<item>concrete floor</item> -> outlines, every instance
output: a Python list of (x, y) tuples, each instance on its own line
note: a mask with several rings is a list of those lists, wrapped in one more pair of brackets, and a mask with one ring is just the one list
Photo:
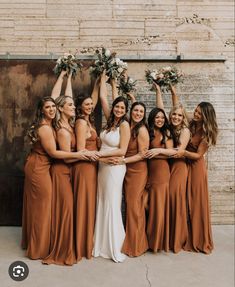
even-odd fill
[[(16, 286), (31, 287), (61, 287), (65, 286), (74, 287), (133, 287), (219, 287), (234, 287), (234, 226), (219, 226), (213, 226), (213, 232), (215, 249), (211, 255), (191, 253), (182, 251), (178, 254), (168, 253), (163, 253), (154, 254), (149, 252), (137, 258), (129, 258), (123, 263), (115, 263), (110, 260), (99, 258), (88, 260), (84, 259), (76, 265), (69, 267), (50, 265), (42, 265), (40, 261), (35, 261), (25, 258), (24, 254), (19, 245), (21, 234), (21, 228), (17, 227), (0, 227), (0, 283), (1, 287), (12, 287)], [(24, 261), (29, 267), (29, 275), (27, 279), (20, 282), (16, 282), (11, 279), (8, 274), (8, 268), (11, 263), (18, 260)]]

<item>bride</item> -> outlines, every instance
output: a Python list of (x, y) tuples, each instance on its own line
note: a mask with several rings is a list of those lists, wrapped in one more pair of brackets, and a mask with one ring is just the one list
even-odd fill
[[(101, 77), (100, 90), (100, 97), (103, 110), (107, 123), (100, 135), (101, 143), (100, 156), (98, 174), (98, 184), (97, 199), (96, 218), (94, 240), (93, 256), (96, 257), (100, 256), (106, 258), (110, 258), (117, 262), (123, 262), (126, 256), (121, 251), (125, 236), (125, 232), (122, 220), (121, 207), (123, 181), (126, 171), (126, 165), (112, 165), (112, 156), (124, 156), (126, 153), (130, 137), (130, 130), (129, 125), (126, 119), (126, 114), (128, 110), (128, 102), (126, 98), (122, 97), (118, 97), (113, 101), (111, 110), (110, 112), (107, 98), (106, 77), (104, 72)], [(116, 87), (114, 81), (111, 81), (113, 92)]]

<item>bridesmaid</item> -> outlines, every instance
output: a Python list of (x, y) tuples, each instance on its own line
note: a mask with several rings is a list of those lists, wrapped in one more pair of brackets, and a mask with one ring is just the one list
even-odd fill
[[(71, 182), (72, 182), (71, 173), (71, 162), (76, 160), (56, 160), (52, 165), (51, 171), (52, 181), (52, 187), (53, 191), (52, 196), (52, 223), (51, 236), (50, 253), (48, 257), (42, 261), (47, 264), (71, 265), (75, 263), (75, 259), (73, 215), (73, 194)], [(55, 100), (57, 108), (59, 112), (59, 119), (56, 124), (56, 133), (57, 143), (60, 150), (69, 151), (75, 151), (76, 147), (76, 143), (74, 129), (75, 108), (72, 96), (71, 73), (68, 78), (65, 92), (66, 96), (63, 95), (59, 96), (61, 92), (61, 88), (63, 80), (63, 76), (66, 72), (62, 71), (52, 91), (52, 96)], [(84, 159), (88, 159), (90, 155), (86, 152), (84, 152)]]
[(150, 139), (150, 149), (145, 153), (145, 157), (149, 159), (148, 164), (148, 180), (149, 202), (149, 212), (148, 217), (147, 232), (149, 247), (151, 250), (155, 252), (163, 250), (167, 252), (169, 251), (169, 209), (169, 192), (170, 170), (168, 162), (168, 158), (177, 152), (173, 149), (173, 142), (167, 118), (163, 109), (155, 108), (150, 113), (148, 119), (148, 123)]
[(183, 156), (187, 158), (189, 172), (188, 179), (187, 189), (189, 213), (189, 236), (186, 245), (184, 249), (189, 251), (202, 252), (209, 255), (213, 249), (213, 243), (210, 219), (209, 202), (208, 183), (206, 166), (204, 158), (204, 155), (207, 151), (209, 147), (216, 144), (218, 130), (215, 111), (212, 105), (208, 102), (201, 102), (194, 111), (194, 116), (190, 123), (190, 129), (192, 136), (186, 150), (182, 150), (177, 156)]
[(33, 146), (31, 152), (28, 157), (25, 164), (25, 175), (24, 190), (23, 207), (22, 230), (22, 246), (26, 251), (26, 256), (32, 259), (44, 259), (49, 255), (51, 234), (51, 213), (52, 191), (52, 183), (50, 174), (51, 162), (51, 158), (64, 159), (79, 159), (84, 157), (82, 153), (76, 152), (72, 153), (63, 151), (56, 150), (56, 146), (54, 124), (56, 113), (56, 106), (54, 100), (50, 97), (45, 97), (40, 100), (37, 108), (35, 120), (28, 131), (28, 135)]
[[(169, 196), (169, 218), (170, 224), (169, 243), (169, 247), (174, 253), (178, 253), (182, 249), (186, 242), (188, 236), (187, 221), (186, 198), (186, 192), (187, 176), (188, 174), (186, 162), (184, 158), (176, 158), (171, 160), (170, 169)], [(174, 146), (177, 150), (176, 157), (179, 152), (185, 149), (189, 141), (190, 137), (190, 132), (188, 128), (188, 121), (187, 116), (185, 110), (182, 105), (178, 103), (178, 98), (176, 94), (175, 87), (170, 85), (170, 90), (171, 90), (173, 106), (170, 112), (169, 117), (170, 128), (172, 135)], [(162, 99), (161, 90), (159, 86), (155, 84), (154, 86), (156, 89), (156, 103), (159, 108), (164, 108)]]
[(78, 162), (73, 165), (74, 210), (75, 220), (75, 238), (76, 260), (79, 261), (84, 257), (90, 259), (92, 255), (95, 218), (96, 201), (97, 179), (97, 165), (96, 161), (98, 152), (98, 148), (97, 144), (98, 142), (96, 130), (94, 124), (94, 117), (93, 112), (98, 99), (99, 87), (99, 80), (97, 79), (91, 96), (80, 95), (77, 99), (76, 107), (77, 111), (77, 119), (75, 124), (76, 146), (77, 151), (86, 150), (90, 152), (91, 156), (96, 157), (88, 160)]
[(148, 250), (148, 243), (145, 229), (146, 225), (145, 210), (145, 188), (147, 180), (147, 165), (146, 160), (144, 160), (141, 154), (147, 150), (149, 146), (149, 137), (146, 125), (146, 106), (141, 102), (136, 102), (132, 104), (130, 112), (130, 121), (131, 137), (128, 146), (126, 156), (125, 158), (117, 160), (117, 164), (123, 163), (127, 165), (127, 169), (124, 181), (124, 187), (126, 206), (126, 234), (122, 250), (122, 252), (132, 257), (141, 255)]

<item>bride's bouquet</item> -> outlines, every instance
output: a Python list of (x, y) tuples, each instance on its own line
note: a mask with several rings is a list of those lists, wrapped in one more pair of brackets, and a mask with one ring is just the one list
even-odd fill
[(119, 94), (123, 96), (127, 96), (127, 94), (136, 90), (136, 88), (135, 88), (137, 80), (134, 81), (133, 79), (128, 76), (127, 77), (123, 76), (121, 76), (119, 80), (118, 88), (119, 92)]
[(91, 74), (94, 74), (96, 78), (97, 77), (105, 70), (106, 70), (106, 74), (109, 78), (113, 79), (115, 78), (119, 78), (122, 72), (127, 69), (127, 63), (123, 62), (123, 61), (116, 57), (116, 53), (114, 52), (111, 53), (110, 50), (106, 49), (102, 47), (101, 50), (99, 49), (96, 50), (95, 54), (97, 58), (90, 68)]
[(76, 59), (76, 56), (72, 54), (68, 53), (65, 53), (65, 54), (57, 59), (56, 64), (56, 65), (53, 70), (58, 78), (62, 70), (68, 71), (67, 72), (68, 74), (72, 73), (73, 78), (74, 77), (79, 69), (81, 69), (83, 66), (80, 61), (81, 60)]
[(169, 66), (158, 69), (150, 71), (151, 70), (146, 70), (145, 74), (147, 82), (152, 85), (154, 83), (158, 84), (161, 88), (163, 90), (164, 90), (168, 91), (169, 89), (170, 84), (172, 85), (176, 85), (177, 83), (182, 82), (183, 74), (183, 73), (173, 66)]

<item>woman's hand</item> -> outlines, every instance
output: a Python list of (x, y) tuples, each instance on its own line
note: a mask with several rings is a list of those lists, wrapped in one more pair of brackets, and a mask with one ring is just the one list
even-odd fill
[(159, 85), (155, 82), (153, 82), (152, 87), (153, 89), (159, 92), (161, 92), (161, 89)]
[(144, 158), (148, 158), (149, 159), (153, 158), (161, 153), (161, 149), (159, 148), (154, 148), (152, 149), (151, 149), (145, 152), (144, 154)]
[(130, 92), (128, 93), (127, 94), (127, 95), (130, 99), (132, 104), (137, 101), (136, 100), (136, 99), (134, 95)]
[(184, 158), (185, 154), (185, 150), (178, 150), (175, 155), (172, 156), (172, 158)]
[(110, 158), (110, 164), (115, 165), (120, 165), (125, 164), (124, 158), (122, 157), (112, 157), (114, 158)]

